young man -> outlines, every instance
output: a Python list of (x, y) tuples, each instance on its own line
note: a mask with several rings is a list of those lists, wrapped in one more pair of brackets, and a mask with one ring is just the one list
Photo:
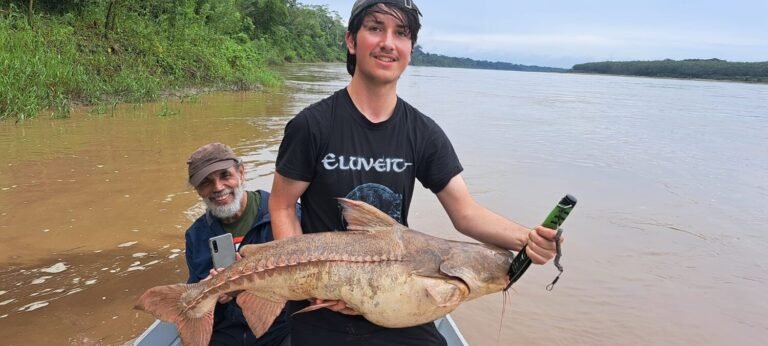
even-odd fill
[[(460, 174), (463, 169), (448, 138), (435, 122), (398, 97), (396, 93), (397, 81), (408, 65), (420, 26), (418, 9), (411, 0), (357, 0), (353, 7), (345, 40), (348, 49), (347, 70), (353, 76), (349, 85), (328, 98), (306, 108), (287, 124), (278, 155), (270, 205), (275, 237), (279, 239), (304, 233), (344, 230), (345, 225), (335, 198), (344, 197), (364, 201), (375, 206), (405, 225), (416, 179), (436, 194), (455, 227), (461, 232), (479, 241), (518, 251), (527, 244), (527, 252), (534, 263), (543, 264), (555, 255), (555, 230), (539, 227), (532, 231), (494, 213), (474, 202)], [(444, 345), (445, 341), (431, 323), (409, 328), (389, 329), (373, 325), (340, 301), (331, 307), (293, 316), (290, 320), (292, 345)], [(300, 222), (292, 213), (292, 207), (299, 197), (302, 202), (302, 218)], [(305, 306), (309, 302), (289, 302), (289, 314)]]
[[(212, 237), (228, 233), (232, 234), (236, 245), (255, 244), (267, 242), (273, 240), (268, 205), (269, 193), (261, 190), (255, 191), (245, 191), (244, 180), (245, 174), (242, 162), (226, 144), (212, 143), (198, 148), (190, 157), (188, 163), (189, 182), (203, 200), (207, 208), (206, 213), (197, 219), (186, 232), (186, 258), (189, 271), (188, 283), (196, 283), (216, 273), (213, 266), (208, 240)], [(265, 346), (289, 344), (285, 310), (275, 321), (265, 335), (257, 339), (249, 328), (240, 308), (230, 296), (222, 296), (215, 308), (213, 331), (210, 345), (254, 345)]]

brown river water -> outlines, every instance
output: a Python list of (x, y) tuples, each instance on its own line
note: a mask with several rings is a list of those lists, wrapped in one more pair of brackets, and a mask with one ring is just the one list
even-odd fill
[[(565, 225), (567, 239), (562, 260), (565, 272), (552, 292), (543, 289), (558, 273), (552, 265), (533, 267), (511, 290), (505, 307), (501, 293), (463, 304), (452, 315), (471, 345), (552, 344), (628, 344), (703, 345), (760, 344), (768, 340), (768, 307), (764, 292), (768, 278), (768, 267), (762, 257), (768, 242), (764, 201), (768, 195), (768, 86), (733, 83), (409, 67), (400, 84), (399, 94), (438, 122), (453, 141), (465, 167), (465, 177), (475, 198), (491, 209), (529, 226), (538, 224), (565, 192), (575, 195), (580, 202)], [(248, 188), (269, 189), (283, 126), (297, 111), (344, 86), (348, 80), (342, 64), (296, 65), (285, 68), (286, 86), (276, 91), (212, 94), (161, 103), (119, 105), (113, 109), (77, 108), (70, 119), (54, 120), (43, 117), (22, 123), (0, 122), (0, 345), (121, 345), (138, 336), (152, 321), (151, 316), (131, 310), (136, 297), (149, 287), (186, 280), (183, 231), (204, 208), (186, 181), (186, 158), (197, 146), (214, 141), (228, 142), (246, 162)], [(424, 189), (415, 195), (410, 219), (412, 228), (445, 238), (466, 239), (453, 229), (435, 197)]]

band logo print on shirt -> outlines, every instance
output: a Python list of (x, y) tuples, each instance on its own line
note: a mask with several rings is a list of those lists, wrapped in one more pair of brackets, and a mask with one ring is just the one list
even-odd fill
[(414, 164), (405, 161), (405, 159), (397, 158), (377, 158), (379, 159), (350, 156), (337, 155), (329, 152), (322, 160), (324, 168), (329, 171), (336, 170), (369, 171), (373, 170), (378, 172), (385, 173), (393, 172), (398, 173), (404, 172), (407, 168)]

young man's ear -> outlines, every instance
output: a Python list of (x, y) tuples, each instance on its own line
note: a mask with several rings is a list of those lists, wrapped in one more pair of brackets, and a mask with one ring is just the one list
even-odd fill
[(355, 39), (354, 35), (351, 32), (347, 31), (345, 35), (345, 40), (349, 53), (353, 55), (355, 54), (355, 47), (356, 49)]

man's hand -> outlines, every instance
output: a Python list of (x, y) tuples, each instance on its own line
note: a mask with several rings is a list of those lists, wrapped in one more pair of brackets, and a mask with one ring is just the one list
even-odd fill
[(353, 309), (347, 306), (346, 303), (340, 300), (329, 300), (315, 299), (311, 299), (312, 305), (326, 305), (325, 307), (333, 311), (348, 315), (360, 315), (360, 313)]
[[(212, 268), (209, 272), (209, 276), (202, 280), (200, 281), (204, 281), (209, 280), (219, 273), (225, 269), (226, 268)], [(225, 294), (223, 294), (218, 297), (217, 302), (221, 304), (224, 304), (230, 302), (233, 298), (232, 296)], [(236, 261), (242, 260), (242, 256), (238, 252), (235, 253), (236, 257)]]
[[(535, 229), (528, 233), (528, 240), (526, 250), (528, 256), (534, 264), (545, 264), (556, 255), (556, 247), (555, 238), (558, 231), (541, 226), (537, 226)], [(561, 235), (560, 240), (561, 245), (564, 239)]]

